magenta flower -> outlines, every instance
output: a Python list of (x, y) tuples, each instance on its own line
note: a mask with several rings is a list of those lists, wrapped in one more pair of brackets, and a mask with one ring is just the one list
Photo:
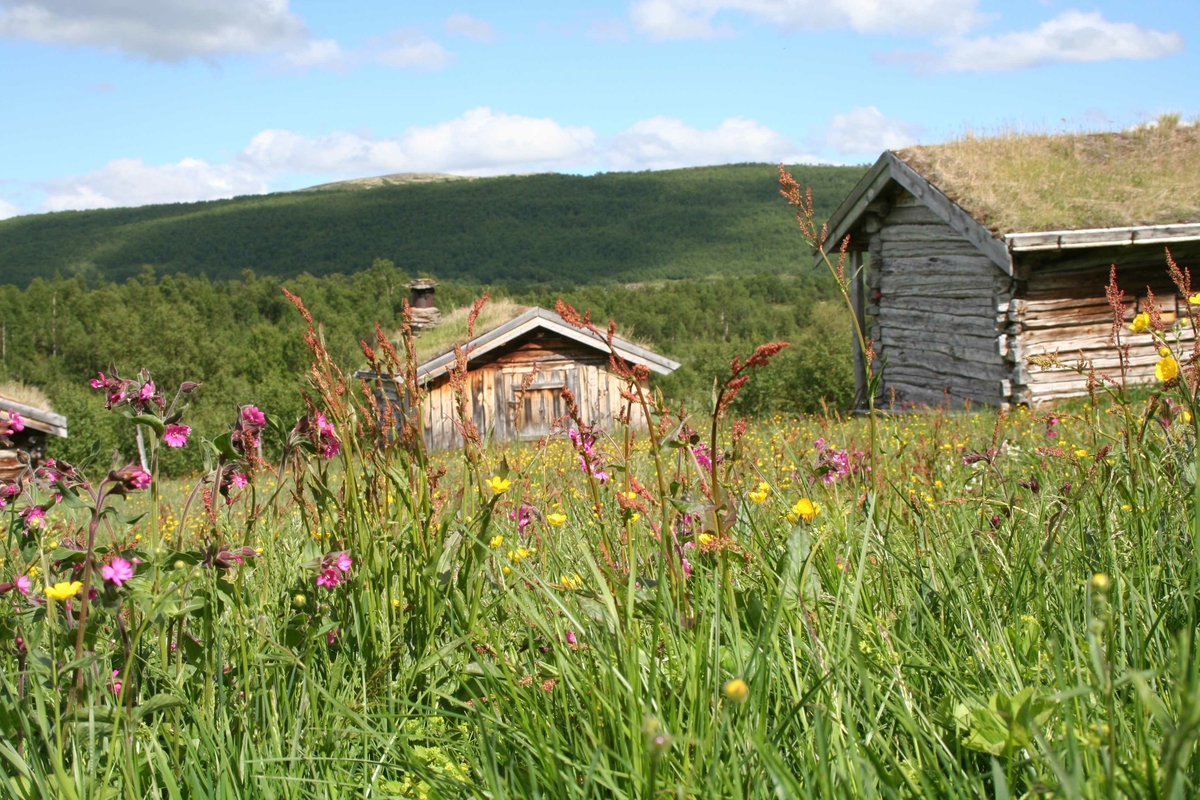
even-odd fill
[(24, 421), (19, 413), (15, 411), (8, 412), (9, 420), (9, 426), (13, 432), (19, 432), (25, 429)]
[(123, 685), (122, 681), (120, 679), (120, 671), (115, 669), (112, 672), (112, 690), (114, 695), (120, 695)]
[(134, 572), (132, 564), (128, 560), (118, 557), (113, 559), (112, 563), (103, 565), (101, 569), (102, 577), (106, 580), (112, 582), (116, 587), (121, 587), (123, 583), (133, 577)]
[(94, 389), (101, 389), (106, 388), (108, 382), (103, 372), (98, 372), (98, 377), (91, 379), (90, 386)]
[(26, 575), (20, 575), (14, 577), (13, 583), (16, 589), (23, 595), (29, 595), (32, 588), (32, 580)]
[(28, 529), (40, 528), (44, 528), (45, 524), (45, 510), (38, 506), (31, 506), (23, 511), (21, 515), (23, 518)]
[(568, 630), (566, 636), (566, 640), (569, 645), (573, 646), (577, 645), (577, 638), (575, 632), (572, 630)]
[(238, 472), (234, 472), (230, 479), (232, 485), (238, 488), (242, 488), (248, 484), (248, 480), (245, 474)]
[(149, 487), (152, 482), (152, 476), (145, 470), (139, 466), (135, 466), (129, 473), (127, 480), (128, 485), (133, 489), (138, 490), (143, 490)]
[(166, 425), (163, 435), (163, 441), (170, 447), (175, 448), (184, 447), (191, 432), (190, 426), (179, 424)]
[(155, 386), (153, 381), (147, 381), (141, 388), (139, 392), (139, 399), (146, 401), (150, 400), (153, 396), (155, 392)]
[(266, 421), (265, 414), (254, 405), (247, 405), (242, 408), (241, 415), (246, 422), (259, 427), (265, 426)]
[(329, 568), (322, 571), (318, 576), (316, 580), (316, 586), (332, 590), (339, 584), (341, 579), (339, 574), (334, 568)]
[(353, 563), (351, 557), (344, 551), (337, 555), (334, 565), (339, 570), (344, 573), (349, 573)]

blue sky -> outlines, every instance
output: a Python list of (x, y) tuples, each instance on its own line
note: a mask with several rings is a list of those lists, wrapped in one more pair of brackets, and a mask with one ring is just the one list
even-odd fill
[(589, 3), (395, 2), (264, 0), (0, 0), (0, 219), (22, 213), (206, 199), (300, 187), (331, 180), (397, 172), (499, 174), (552, 170), (571, 172), (654, 169), (755, 160), (866, 163), (886, 148), (941, 141), (967, 130), (1116, 128), (1141, 123), (1171, 111), (1192, 119), (1200, 109), (1200, 4), (1193, 0), (1144, 0), (1138, 3), (1041, 0), (646, 0)]

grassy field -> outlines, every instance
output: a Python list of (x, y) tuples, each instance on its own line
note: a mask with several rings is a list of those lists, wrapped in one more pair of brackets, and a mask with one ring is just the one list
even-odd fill
[[(1193, 640), (1200, 584), (1193, 509), (1195, 420), (1189, 389), (1167, 386), (1135, 402), (1116, 389), (1052, 416), (1028, 411), (729, 420), (651, 406), (655, 427), (503, 448), (472, 436), (463, 452), (427, 454), (409, 438), (379, 438), (374, 412), (338, 389), (337, 371), (314, 338), (316, 358), (309, 388), (323, 412), (294, 426), (248, 407), (229, 435), (204, 443), (210, 471), (197, 483), (160, 486), (131, 468), (108, 474), (91, 464), (91, 482), (60, 464), (7, 503), (6, 603), (0, 609), (0, 786), (15, 798), (672, 797), (1013, 797), (1048, 793), (1076, 797), (1183, 797), (1195, 792), (1200, 696)], [(167, 443), (170, 395), (141, 409), (154, 454)], [(280, 444), (283, 461), (260, 464), (253, 455), (258, 437)], [(142, 382), (117, 387), (140, 399)]]
[[(4, 496), (7, 525), (0, 631), (0, 795), (17, 798), (409, 798), (1192, 797), (1200, 784), (1200, 672), (1193, 634), (1200, 619), (1200, 492), (1197, 477), (1197, 370), (1176, 334), (1200, 322), (1195, 313), (1168, 328), (1158, 312), (1141, 314), (1119, 336), (1153, 337), (1161, 348), (1155, 387), (1136, 395), (1099, 373), (1088, 401), (1039, 413), (1026, 410), (962, 412), (734, 418), (732, 398), (767, 377), (781, 344), (766, 344), (733, 360), (708, 409), (690, 410), (643, 392), (630, 372), (626, 402), (642, 404), (649, 428), (590, 431), (572, 410), (561, 435), (523, 446), (498, 446), (463, 418), (463, 449), (434, 455), (421, 446), (415, 362), (400, 360), (384, 332), (362, 349), (376, 372), (401, 375), (411, 408), (380, 411), (347, 382), (310, 323), (309, 412), (294, 424), (246, 404), (229, 430), (208, 440), (185, 429), (190, 385), (171, 392), (145, 372), (132, 379), (96, 378), (111, 407), (145, 429), (151, 466), (53, 463)], [(176, 446), (202, 450), (206, 470), (191, 483), (158, 481), (160, 456)], [(1114, 291), (1115, 320), (1126, 311)]]

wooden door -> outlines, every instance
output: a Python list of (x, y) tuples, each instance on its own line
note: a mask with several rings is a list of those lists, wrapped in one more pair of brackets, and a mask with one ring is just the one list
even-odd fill
[(512, 372), (510, 376), (510, 391), (513, 426), (516, 437), (521, 440), (534, 440), (550, 435), (553, 422), (566, 414), (566, 407), (561, 395), (562, 389), (567, 385), (566, 368), (552, 369), (540, 368), (534, 380), (523, 388), (523, 384), (528, 375), (528, 370)]

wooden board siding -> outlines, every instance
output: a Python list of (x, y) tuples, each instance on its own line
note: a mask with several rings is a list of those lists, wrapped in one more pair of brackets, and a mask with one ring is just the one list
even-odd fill
[(866, 309), (879, 361), (886, 357), (880, 402), (889, 403), (893, 395), (900, 404), (941, 404), (948, 398), (953, 406), (967, 401), (1003, 405), (1011, 401), (1011, 380), (1017, 367), (1007, 344), (1008, 309), (1013, 293), (1013, 280), (970, 242), (912, 196), (903, 191), (880, 211), (876, 225), (864, 224), (870, 257), (867, 276), (868, 304)]
[[(1086, 255), (1074, 254), (1068, 259), (1033, 258), (1019, 262), (1018, 271), (1024, 285), (1020, 323), (1019, 343), (1022, 356), (1057, 353), (1060, 361), (1070, 364), (1085, 361), (1117, 380), (1121, 376), (1118, 349), (1109, 343), (1113, 317), (1105, 296), (1111, 261), (1108, 253), (1092, 251)], [(1187, 317), (1186, 302), (1167, 275), (1164, 255), (1156, 248), (1139, 251), (1141, 258), (1133, 262), (1126, 256), (1117, 268), (1118, 283), (1126, 293), (1127, 310), (1121, 336), (1123, 342), (1132, 345), (1125, 379), (1132, 384), (1152, 382), (1159, 357), (1150, 335), (1129, 333), (1128, 324), (1134, 314), (1147, 308), (1148, 290), (1153, 293), (1166, 321)], [(1030, 365), (1023, 371), (1018, 389), (1025, 402), (1032, 404), (1087, 395), (1087, 377), (1065, 366), (1044, 370)], [(1180, 338), (1186, 343), (1194, 339), (1191, 329), (1185, 327)]]
[[(498, 442), (519, 440), (532, 441), (566, 429), (560, 421), (569, 413), (561, 390), (568, 389), (576, 396), (583, 423), (610, 431), (627, 403), (619, 396), (622, 382), (611, 370), (608, 359), (594, 348), (538, 331), (472, 364), (468, 377), (468, 414), (482, 435)], [(441, 377), (430, 384), (422, 415), (426, 443), (432, 450), (462, 447), (462, 437), (454, 424), (457, 414), (453, 390), (447, 378)], [(645, 418), (640, 407), (632, 408), (631, 421), (635, 426), (645, 427)], [(529, 384), (524, 383), (535, 368), (536, 373)]]

